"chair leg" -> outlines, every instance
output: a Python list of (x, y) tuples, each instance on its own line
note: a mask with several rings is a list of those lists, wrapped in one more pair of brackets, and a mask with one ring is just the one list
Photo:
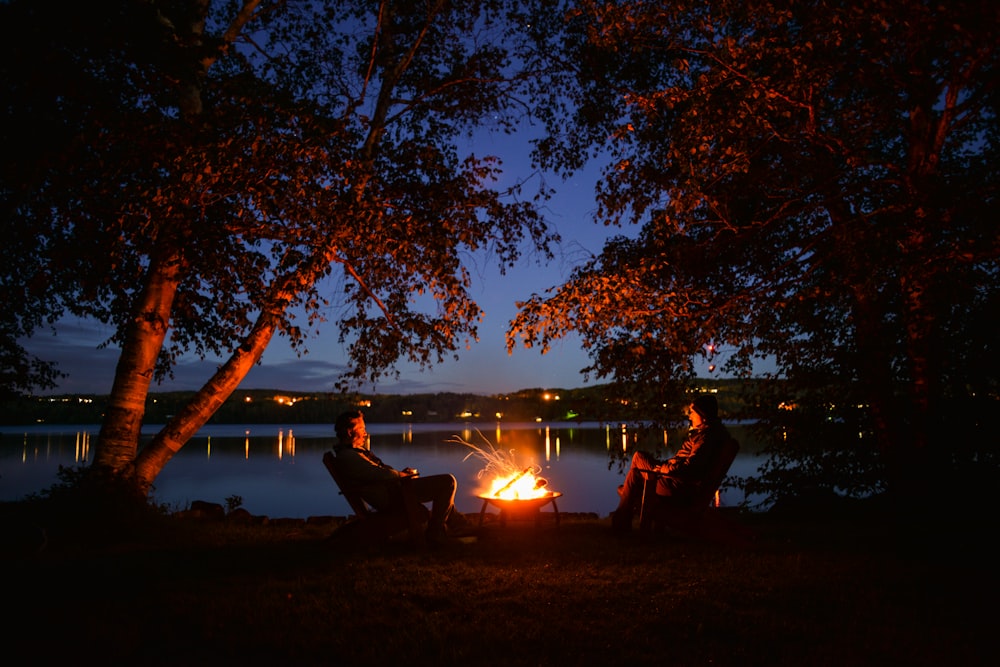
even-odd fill
[(655, 522), (656, 505), (655, 482), (647, 479), (643, 485), (641, 502), (640, 507), (639, 528), (641, 533), (650, 533)]

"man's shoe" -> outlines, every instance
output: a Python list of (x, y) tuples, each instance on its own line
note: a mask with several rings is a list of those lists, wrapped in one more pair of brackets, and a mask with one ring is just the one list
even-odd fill
[(626, 509), (617, 509), (611, 513), (612, 524), (612, 528), (616, 533), (623, 534), (629, 532), (632, 526), (632, 512)]
[(427, 543), (432, 546), (438, 546), (442, 544), (446, 541), (448, 534), (448, 530), (444, 524), (430, 524), (427, 528), (425, 535)]
[(462, 514), (454, 509), (449, 515), (446, 524), (447, 534), (452, 537), (460, 537), (472, 534), (475, 532), (473, 524)]

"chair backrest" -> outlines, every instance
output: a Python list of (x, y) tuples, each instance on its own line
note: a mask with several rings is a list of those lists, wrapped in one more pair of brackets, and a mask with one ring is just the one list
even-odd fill
[(706, 506), (711, 503), (714, 496), (724, 480), (739, 451), (739, 442), (734, 438), (730, 437), (723, 445), (718, 454), (707, 471), (700, 487), (698, 495), (695, 501), (695, 506)]
[(371, 510), (361, 496), (360, 491), (357, 485), (351, 483), (347, 476), (343, 473), (335, 456), (332, 452), (328, 451), (323, 454), (323, 462), (329, 473), (338, 487), (340, 492), (346, 499), (357, 516), (365, 516), (371, 513)]

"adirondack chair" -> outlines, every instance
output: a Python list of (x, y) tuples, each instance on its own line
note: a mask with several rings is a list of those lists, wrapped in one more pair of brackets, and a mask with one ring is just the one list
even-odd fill
[(657, 478), (664, 474), (651, 470), (641, 470), (647, 474), (644, 484), (639, 523), (641, 532), (649, 536), (656, 530), (671, 530), (684, 534), (722, 542), (745, 543), (752, 539), (752, 533), (747, 529), (724, 517), (714, 505), (714, 498), (735, 459), (739, 449), (739, 442), (731, 437), (725, 444), (711, 465), (697, 494), (686, 502), (672, 497), (656, 495), (655, 491)]
[(388, 510), (376, 510), (363, 499), (362, 494), (364, 486), (353, 481), (344, 474), (333, 452), (327, 451), (323, 456), (323, 462), (338, 488), (340, 494), (344, 496), (355, 515), (334, 532), (337, 538), (348, 537), (371, 543), (385, 542), (402, 535), (415, 544), (420, 545), (424, 543), (425, 529), (429, 515), (428, 509), (407, 493), (404, 480), (387, 481), (393, 505)]

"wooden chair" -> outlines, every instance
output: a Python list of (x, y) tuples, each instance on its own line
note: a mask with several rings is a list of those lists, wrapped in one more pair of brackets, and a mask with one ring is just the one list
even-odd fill
[(739, 451), (739, 442), (731, 437), (723, 446), (715, 460), (711, 464), (699, 489), (693, 498), (682, 501), (672, 497), (657, 495), (655, 491), (657, 478), (665, 474), (650, 470), (642, 470), (646, 475), (644, 484), (639, 523), (641, 532), (647, 535), (658, 529), (663, 530), (668, 529), (684, 534), (717, 541), (737, 543), (746, 543), (753, 537), (749, 530), (724, 517), (714, 505), (715, 497)]
[(387, 482), (379, 482), (386, 484), (391, 496), (391, 508), (387, 510), (376, 510), (364, 500), (362, 494), (364, 485), (353, 481), (344, 474), (333, 452), (327, 451), (323, 456), (323, 462), (338, 488), (340, 494), (344, 496), (355, 515), (333, 533), (337, 538), (348, 537), (371, 543), (386, 542), (393, 538), (403, 534), (414, 544), (420, 545), (424, 543), (425, 529), (430, 512), (406, 491), (406, 486), (404, 480), (391, 480)]

